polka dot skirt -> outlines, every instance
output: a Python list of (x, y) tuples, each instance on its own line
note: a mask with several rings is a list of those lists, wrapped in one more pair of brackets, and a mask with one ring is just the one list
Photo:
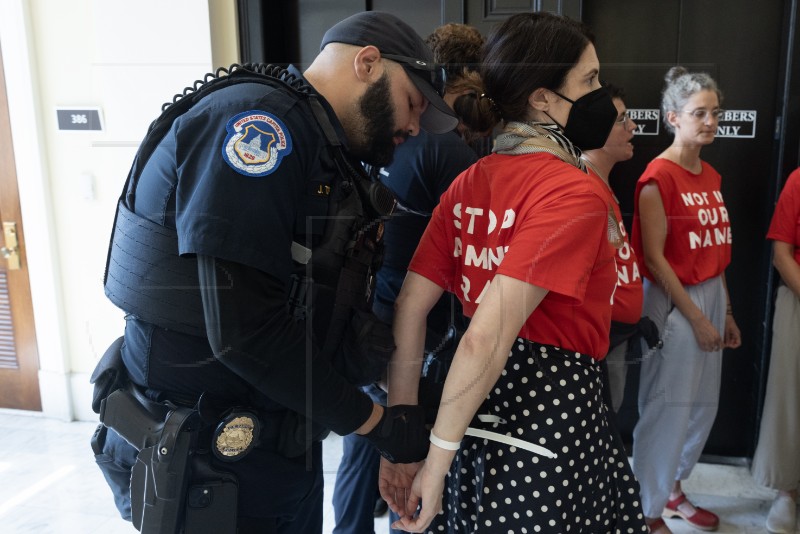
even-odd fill
[(551, 459), (498, 442), (468, 436), (464, 438), (447, 478), (443, 500), (443, 511), (429, 527), (428, 534), (448, 533), (526, 534), (531, 533), (647, 533), (639, 497), (639, 486), (633, 475), (621, 444), (609, 427), (606, 407), (602, 400), (601, 366), (589, 356), (518, 339), (504, 371), (478, 413), (499, 416), (501, 423), (474, 422), (471, 426), (515, 437), (546, 448), (558, 455)]

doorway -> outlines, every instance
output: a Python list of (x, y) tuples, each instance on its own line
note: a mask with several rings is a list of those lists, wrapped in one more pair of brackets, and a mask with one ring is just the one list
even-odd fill
[(38, 377), (39, 363), (28, 270), (25, 253), (25, 244), (9, 115), (2, 52), (0, 48), (0, 224), (2, 247), (0, 261), (0, 407), (41, 412), (42, 408)]

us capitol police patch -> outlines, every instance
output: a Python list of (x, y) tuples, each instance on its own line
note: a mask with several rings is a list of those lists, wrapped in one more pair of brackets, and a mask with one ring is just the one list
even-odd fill
[(277, 169), (283, 157), (291, 153), (292, 147), (292, 140), (285, 125), (275, 116), (263, 111), (251, 110), (239, 114), (231, 118), (226, 125), (227, 134), (222, 149), (223, 160), (237, 172), (245, 176), (260, 177), (268, 175)]
[(247, 412), (233, 412), (220, 422), (213, 434), (212, 441), (212, 451), (217, 458), (226, 462), (241, 460), (257, 444), (260, 428), (258, 420), (254, 414)]

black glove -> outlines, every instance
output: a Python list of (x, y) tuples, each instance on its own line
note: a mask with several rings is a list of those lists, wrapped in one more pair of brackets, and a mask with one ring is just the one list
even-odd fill
[(413, 405), (396, 405), (389, 407), (385, 407), (381, 419), (371, 431), (364, 435), (376, 448), (381, 455), (392, 463), (411, 463), (423, 460), (427, 455), (429, 444), (429, 431), (425, 426), (425, 411), (423, 406)]
[(646, 342), (649, 348), (655, 348), (659, 349), (663, 347), (663, 341), (660, 339), (658, 329), (654, 322), (649, 317), (645, 316), (638, 321), (637, 325), (639, 332)]

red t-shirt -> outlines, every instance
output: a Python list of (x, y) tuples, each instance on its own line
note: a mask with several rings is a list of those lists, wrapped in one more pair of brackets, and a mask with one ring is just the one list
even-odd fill
[[(644, 258), (639, 215), (639, 198), (642, 187), (652, 181), (658, 186), (667, 219), (667, 233), (664, 248), (664, 256), (683, 285), (694, 285), (720, 275), (731, 261), (732, 236), (729, 217), (720, 191), (721, 177), (711, 166), (703, 162), (700, 174), (693, 174), (674, 162), (663, 158), (655, 158), (647, 167), (637, 183), (632, 234), (632, 244), (638, 257)], [(651, 281), (655, 281), (643, 261), (640, 266), (643, 275)]]
[[(619, 223), (619, 229), (623, 239), (623, 244), (617, 251), (616, 258), (617, 280), (617, 286), (613, 297), (611, 317), (613, 321), (632, 324), (637, 322), (641, 317), (643, 301), (643, 291), (642, 280), (636, 255), (630, 244), (623, 221), (620, 207), (611, 189), (606, 186), (607, 202), (612, 206), (616, 219)], [(589, 173), (597, 176), (590, 167)], [(597, 178), (605, 185), (599, 175)]]
[(800, 168), (790, 174), (778, 200), (769, 229), (767, 239), (777, 240), (794, 245), (794, 259), (800, 264)]
[(614, 250), (607, 239), (608, 206), (597, 179), (549, 154), (507, 155), (494, 154), (482, 159), (459, 176), (443, 196), (408, 268), (459, 296), (467, 316), (472, 316), (495, 273), (502, 274), (549, 290), (548, 294), (527, 320), (520, 332), (520, 337), (602, 358), (607, 353), (611, 311), (610, 304), (617, 276), (614, 265)]

